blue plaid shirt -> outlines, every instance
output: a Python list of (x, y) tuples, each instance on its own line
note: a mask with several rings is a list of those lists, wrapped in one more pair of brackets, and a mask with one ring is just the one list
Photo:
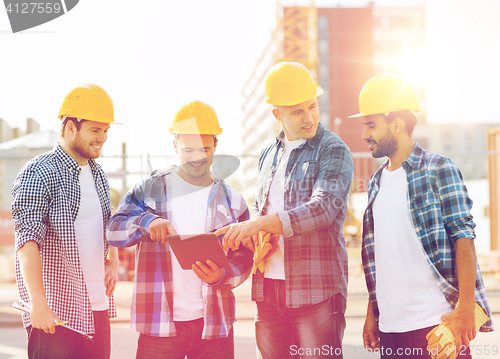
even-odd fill
[[(171, 210), (172, 168), (154, 172), (150, 177), (134, 186), (125, 196), (108, 224), (108, 240), (110, 245), (120, 247), (136, 245), (136, 263), (131, 313), (131, 327), (142, 334), (158, 337), (171, 337), (177, 334), (173, 318), (173, 293), (171, 252), (168, 243), (163, 244), (152, 240), (147, 230), (149, 223), (156, 218), (172, 218)], [(231, 267), (224, 269), (224, 276), (216, 283), (211, 285), (202, 283), (204, 329), (202, 335), (202, 339), (214, 339), (227, 337), (235, 320), (235, 298), (231, 290), (245, 281), (249, 276), (253, 262), (253, 252), (242, 246), (236, 251), (229, 250), (228, 257)], [(229, 224), (247, 220), (249, 216), (248, 208), (242, 196), (216, 177), (210, 191), (208, 203), (199, 203), (207, 209), (205, 232), (212, 232)]]
[[(284, 183), (284, 212), (277, 212), (283, 227), (284, 239), (286, 304), (290, 309), (317, 304), (338, 293), (347, 298), (347, 284), (348, 278), (347, 253), (343, 230), (347, 200), (353, 176), (354, 166), (350, 150), (340, 138), (319, 124), (316, 135), (291, 152), (285, 172)], [(283, 133), (282, 131), (273, 142), (262, 151), (258, 166), (259, 174), (258, 191), (254, 204), (252, 214), (253, 218), (266, 214), (266, 204), (273, 179), (280, 160), (284, 152)], [(258, 271), (253, 277), (252, 296), (253, 301), (264, 301), (263, 291), (264, 275)]]
[[(434, 275), (438, 286), (451, 306), (455, 306), (459, 296), (455, 257), (454, 242), (460, 238), (475, 239), (474, 224), (470, 211), (472, 207), (472, 201), (469, 197), (460, 172), (454, 163), (449, 159), (438, 154), (426, 151), (416, 144), (410, 156), (402, 165), (407, 175), (408, 187), (407, 193), (410, 211), (415, 231), (421, 242)], [(389, 164), (387, 160), (371, 177), (368, 187), (368, 205), (364, 215), (362, 257), (366, 281), (371, 303), (377, 322), (379, 315), (376, 293), (376, 273), (374, 248), (374, 222), (372, 210), (372, 204), (378, 192), (382, 170)], [(480, 331), (487, 332), (493, 330), (491, 319), (491, 315), (479, 266), (477, 268), (475, 290), (475, 299), (490, 319), (481, 327)]]

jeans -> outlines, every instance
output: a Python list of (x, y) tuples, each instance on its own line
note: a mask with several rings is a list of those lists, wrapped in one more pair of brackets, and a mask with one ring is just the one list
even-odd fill
[(54, 334), (47, 334), (43, 330), (34, 328), (30, 326), (26, 328), (28, 336), (28, 359), (110, 359), (110, 322), (107, 309), (104, 311), (94, 311), (93, 314), (96, 333), (93, 336), (93, 341), (85, 338), (82, 335), (67, 328), (57, 326)]
[[(380, 332), (381, 359), (390, 358), (398, 358), (431, 359), (431, 356), (427, 348), (427, 342), (426, 335), (437, 326), (433, 326), (429, 327), (407, 332), (397, 333), (388, 333)], [(456, 349), (459, 353), (457, 358), (470, 359), (471, 357), (469, 348)]]
[(204, 323), (203, 318), (191, 321), (174, 321), (177, 333), (177, 336), (171, 337), (156, 337), (140, 334), (139, 338), (136, 359), (184, 359), (186, 355), (188, 359), (234, 359), (234, 343), (233, 330), (230, 331), (228, 337), (215, 339), (201, 339)]
[(344, 315), (346, 307), (346, 300), (341, 294), (337, 294), (329, 299), (314, 305), (298, 308), (286, 308), (285, 280), (264, 279), (264, 281), (264, 301), (257, 302), (256, 327), (256, 336), (257, 346), (263, 359), (276, 359), (296, 357), (309, 358), (342, 358), (342, 340), (346, 324)]

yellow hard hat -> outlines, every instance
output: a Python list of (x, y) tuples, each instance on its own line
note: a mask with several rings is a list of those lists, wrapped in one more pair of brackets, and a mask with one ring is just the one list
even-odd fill
[(220, 128), (216, 113), (212, 106), (198, 100), (196, 100), (184, 105), (177, 111), (172, 125), (169, 129), (170, 133), (175, 135), (180, 134), (207, 134), (216, 136), (222, 133), (222, 128)]
[(382, 74), (373, 77), (364, 85), (359, 96), (359, 107), (360, 113), (355, 115), (349, 116), (349, 118), (361, 117), (376, 114), (385, 114), (398, 111), (407, 110), (421, 112), (418, 95), (416, 88), (399, 75), (395, 74)]
[(273, 67), (268, 73), (265, 80), (266, 94), (266, 103), (281, 106), (291, 106), (308, 101), (322, 94), (323, 90), (314, 80), (308, 69), (302, 64), (295, 62), (280, 62)]
[(58, 118), (62, 120), (66, 117), (74, 117), (80, 119), (93, 121), (103, 123), (110, 123), (114, 122), (114, 111), (112, 99), (110, 97), (100, 86), (89, 84), (82, 84), (82, 85), (75, 87), (71, 92), (67, 94), (61, 107)]

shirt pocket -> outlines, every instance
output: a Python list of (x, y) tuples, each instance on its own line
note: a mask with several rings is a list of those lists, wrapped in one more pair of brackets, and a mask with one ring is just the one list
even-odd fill
[(418, 227), (422, 226), (427, 231), (431, 230), (436, 229), (440, 226), (441, 222), (441, 210), (440, 201), (438, 195), (431, 191), (417, 195), (410, 199), (410, 211), (414, 220), (416, 220)]
[(221, 226), (225, 226), (229, 224), (235, 223), (237, 222), (237, 218), (233, 218), (233, 215), (236, 216), (236, 209), (234, 208), (229, 208), (226, 206), (222, 204), (217, 204), (216, 209), (216, 214), (217, 222), (219, 222), (215, 224), (218, 229)]
[(297, 177), (292, 176), (291, 180), (292, 182), (292, 191), (296, 189), (301, 196), (310, 197), (317, 179), (319, 169), (319, 165), (317, 161), (308, 161), (298, 165), (300, 166), (297, 169)]
[(148, 213), (155, 213), (156, 209), (156, 203), (155, 199), (150, 197), (145, 199), (144, 204), (145, 211)]
[(59, 189), (53, 194), (48, 210), (50, 226), (54, 228), (57, 231), (67, 231), (69, 227), (68, 223), (76, 220), (78, 212), (78, 203), (67, 195), (63, 189)]
[(412, 208), (421, 209), (439, 204), (439, 198), (434, 192), (430, 191), (413, 197), (410, 202)]

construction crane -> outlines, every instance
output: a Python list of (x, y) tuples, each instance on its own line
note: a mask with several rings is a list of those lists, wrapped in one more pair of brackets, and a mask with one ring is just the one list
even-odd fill
[[(317, 79), (318, 61), (318, 38), (317, 9), (314, 5), (314, 1), (311, 0), (309, 6), (293, 6), (297, 2), (291, 1), (276, 0), (277, 18), (277, 25), (275, 35), (276, 44), (275, 63), (282, 61), (287, 61), (300, 62), (309, 69), (315, 79)], [(283, 6), (285, 1), (287, 6)]]

